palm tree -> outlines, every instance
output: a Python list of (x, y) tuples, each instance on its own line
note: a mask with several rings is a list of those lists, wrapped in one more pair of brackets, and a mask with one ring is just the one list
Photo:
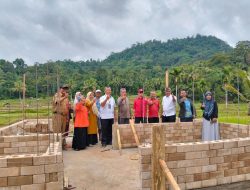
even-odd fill
[(198, 79), (199, 75), (199, 69), (201, 68), (194, 66), (192, 66), (191, 69), (191, 73), (189, 74), (189, 78), (193, 79), (192, 80), (192, 93), (193, 99), (192, 97), (193, 104), (195, 101), (195, 81)]
[(176, 93), (176, 97), (178, 97), (178, 84), (180, 77), (182, 71), (181, 68), (176, 67), (175, 69), (174, 67), (170, 73), (174, 78), (175, 87)]
[(197, 86), (200, 91), (201, 93), (202, 91), (203, 97), (204, 100), (204, 90), (206, 86), (206, 82), (205, 79), (200, 79), (198, 83), (197, 82)]
[(21, 93), (23, 89), (23, 82), (21, 81), (16, 81), (14, 84), (14, 88), (12, 88), (12, 91), (17, 92), (18, 92), (19, 98), (20, 101), (21, 99)]
[(232, 68), (228, 66), (227, 66), (223, 68), (222, 80), (224, 89), (225, 91), (225, 100), (226, 108), (228, 108), (228, 92), (227, 88), (226, 87), (225, 89), (226, 85), (230, 84), (232, 77)]

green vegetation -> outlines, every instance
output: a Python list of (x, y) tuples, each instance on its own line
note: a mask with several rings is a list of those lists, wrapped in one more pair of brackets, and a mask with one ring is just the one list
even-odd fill
[[(0, 58), (0, 99), (7, 101), (12, 105), (11, 99), (17, 99), (22, 97), (22, 75), (26, 73), (26, 96), (32, 106), (28, 109), (26, 114), (30, 117), (36, 117), (36, 107), (34, 101), (38, 92), (38, 98), (43, 99), (54, 94), (59, 84), (69, 84), (71, 88), (71, 95), (73, 98), (75, 91), (81, 91), (86, 94), (87, 92), (98, 88), (103, 89), (107, 85), (111, 86), (115, 97), (118, 97), (120, 87), (127, 87), (128, 94), (132, 95), (136, 94), (138, 88), (144, 88), (147, 95), (152, 90), (157, 90), (157, 94), (161, 97), (164, 93), (165, 81), (165, 69), (168, 68), (170, 72), (170, 86), (174, 92), (178, 91), (183, 88), (188, 90), (189, 95), (194, 101), (197, 104), (203, 100), (203, 95), (206, 90), (210, 90), (214, 93), (216, 101), (222, 105), (236, 103), (238, 102), (238, 92), (240, 96), (240, 103), (245, 106), (240, 115), (242, 119), (239, 122), (244, 123), (249, 120), (250, 110), (250, 105), (247, 109), (247, 103), (250, 99), (250, 41), (244, 41), (238, 42), (235, 48), (230, 47), (227, 43), (213, 36), (205, 36), (197, 35), (194, 37), (189, 37), (182, 39), (174, 39), (163, 42), (155, 40), (135, 44), (121, 52), (113, 53), (104, 60), (95, 60), (79, 61), (75, 62), (71, 60), (55, 61), (49, 61), (45, 63), (36, 63), (32, 66), (27, 66), (23, 60), (19, 58), (12, 62)], [(227, 121), (238, 122), (238, 114), (235, 110), (231, 112), (226, 113), (223, 107), (220, 116), (220, 121)], [(11, 122), (18, 118), (22, 118), (21, 109), (13, 108), (11, 111)], [(46, 117), (46, 100), (43, 105), (39, 106), (39, 116)], [(0, 112), (0, 125), (9, 121), (6, 113)], [(0, 110), (7, 107), (6, 106), (1, 105)], [(20, 103), (17, 103), (16, 107), (20, 107)], [(38, 74), (36, 83), (36, 70)]]
[[(0, 126), (3, 126), (14, 123), (23, 119), (24, 118), (30, 119), (35, 118), (37, 118), (37, 112), (39, 118), (47, 118), (48, 116), (48, 99), (40, 99), (38, 102), (38, 113), (37, 110), (37, 103), (35, 99), (27, 99), (26, 102), (26, 109), (23, 115), (23, 111), (22, 102), (20, 102), (20, 100), (13, 99), (10, 99), (6, 100), (0, 100)], [(51, 110), (49, 107), (49, 113), (51, 117)]]

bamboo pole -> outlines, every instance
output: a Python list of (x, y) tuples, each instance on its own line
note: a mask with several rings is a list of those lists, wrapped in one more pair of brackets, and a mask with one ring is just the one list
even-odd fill
[(122, 148), (121, 141), (119, 128), (117, 128), (117, 134), (118, 144), (120, 155), (122, 155)]
[(22, 126), (23, 134), (24, 136), (24, 127), (25, 113), (25, 98), (26, 94), (25, 96), (26, 88), (25, 84), (26, 82), (26, 76), (27, 75), (23, 74), (23, 84), (22, 89), (23, 93), (23, 97), (22, 112), (22, 117), (23, 121)]
[(139, 138), (138, 137), (135, 129), (133, 120), (130, 119), (130, 126), (132, 130), (135, 140), (137, 147), (141, 146), (140, 145)]
[(167, 67), (165, 74), (165, 84), (166, 86), (164, 87), (168, 88), (169, 86), (169, 72)]
[(167, 166), (165, 161), (161, 159), (159, 159), (160, 166), (163, 171), (163, 172), (169, 183), (170, 183), (174, 190), (180, 190), (180, 188), (172, 174)]
[(36, 111), (37, 113), (36, 118), (37, 116), (36, 121), (36, 126), (37, 140), (37, 155), (39, 155), (39, 139), (38, 124), (38, 120), (39, 112), (38, 114), (39, 109), (38, 102), (38, 65), (36, 62)]

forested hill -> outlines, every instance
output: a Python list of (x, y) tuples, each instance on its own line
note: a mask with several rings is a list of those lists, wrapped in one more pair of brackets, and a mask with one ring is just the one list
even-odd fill
[[(79, 91), (85, 93), (96, 88), (102, 89), (107, 85), (112, 87), (114, 94), (119, 94), (119, 90), (122, 86), (127, 88), (128, 93), (135, 94), (139, 87), (143, 87), (147, 93), (152, 89), (162, 91), (165, 85), (164, 80), (166, 67), (170, 68), (170, 86), (174, 89), (177, 83), (178, 89), (182, 88), (191, 89), (193, 81), (194, 91), (198, 98), (203, 90), (212, 88), (217, 90), (217, 97), (224, 97), (223, 85), (230, 82), (235, 87), (236, 68), (242, 68), (244, 71), (249, 72), (250, 58), (250, 41), (238, 42), (235, 48), (230, 47), (227, 43), (213, 36), (205, 36), (197, 35), (194, 37), (188, 37), (184, 39), (174, 39), (163, 42), (154, 40), (143, 43), (138, 43), (118, 53), (113, 53), (102, 61), (98, 60), (76, 61), (69, 60), (55, 61), (49, 61), (45, 63), (37, 63), (36, 66), (28, 66), (21, 57), (12, 62), (0, 58), (0, 99), (7, 98), (17, 98), (22, 93), (22, 74), (26, 74), (27, 89), (26, 93), (27, 97), (35, 97), (36, 93), (36, 67), (38, 72), (38, 78), (37, 83), (39, 96), (46, 96), (48, 86), (50, 95), (56, 91), (57, 87), (57, 72), (60, 79), (60, 84), (66, 83), (70, 85), (72, 93)], [(243, 84), (244, 80), (242, 78), (241, 91), (243, 94), (250, 98), (249, 88)]]
[(233, 49), (227, 43), (213, 36), (205, 36), (197, 35), (194, 37), (189, 37), (182, 39), (172, 39), (165, 42), (154, 40), (143, 43), (139, 43), (135, 44), (121, 52), (117, 53), (112, 53), (105, 61), (104, 59), (104, 64), (114, 65), (123, 62), (129, 62), (145, 65), (155, 65), (168, 66), (179, 65), (185, 63), (192, 63), (198, 60), (206, 60), (210, 58), (215, 54), (224, 52), (225, 53), (230, 51)]

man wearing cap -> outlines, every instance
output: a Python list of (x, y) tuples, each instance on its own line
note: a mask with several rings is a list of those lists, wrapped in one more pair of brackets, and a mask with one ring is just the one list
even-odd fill
[(125, 88), (121, 88), (120, 91), (120, 96), (117, 101), (118, 109), (118, 124), (129, 124), (130, 114), (130, 109), (129, 100), (126, 93), (126, 89)]
[(134, 107), (133, 105), (134, 111), (135, 123), (146, 123), (147, 121), (147, 116), (146, 118), (147, 112), (147, 101), (144, 97), (144, 93), (143, 89), (139, 89), (138, 91), (138, 95), (136, 99), (134, 101)]
[[(55, 133), (65, 133), (66, 128), (66, 124), (69, 113), (69, 109), (68, 106), (69, 102), (68, 97), (68, 93), (69, 87), (66, 85), (62, 85), (64, 86), (61, 86), (58, 92), (54, 95), (53, 100), (53, 118), (52, 120), (53, 126), (52, 126), (54, 134)], [(62, 144), (64, 149), (64, 147), (66, 141), (64, 140)]]
[(108, 145), (112, 145), (112, 126), (114, 122), (115, 112), (115, 101), (113, 97), (111, 95), (111, 88), (109, 87), (105, 87), (105, 95), (100, 98), (100, 105), (101, 103), (100, 112), (101, 119), (102, 137), (102, 146), (105, 147)]
[(99, 89), (95, 91), (95, 94), (96, 106), (98, 110), (98, 117), (97, 115), (98, 119), (97, 117), (98, 121), (97, 119), (98, 125), (98, 130), (99, 138), (100, 142), (102, 138), (101, 129), (101, 123), (100, 110), (101, 106), (100, 102), (101, 92), (102, 94), (101, 89), (100, 91)]

